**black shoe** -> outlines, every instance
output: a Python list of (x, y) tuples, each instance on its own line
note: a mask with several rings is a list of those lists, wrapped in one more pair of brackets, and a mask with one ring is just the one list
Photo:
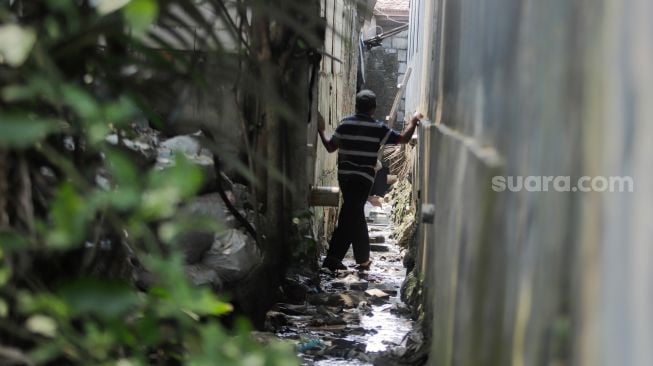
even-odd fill
[(327, 257), (324, 261), (322, 266), (323, 268), (327, 268), (333, 272), (337, 270), (347, 270), (348, 268), (340, 261)]
[(368, 261), (362, 263), (356, 264), (358, 265), (354, 268), (360, 271), (366, 271), (370, 269), (372, 262), (372, 260), (368, 260)]

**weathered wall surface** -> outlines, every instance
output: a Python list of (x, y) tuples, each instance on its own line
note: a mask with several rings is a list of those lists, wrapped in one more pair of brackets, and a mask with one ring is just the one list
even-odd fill
[[(407, 109), (423, 109), (430, 121), (420, 129), (419, 177), (420, 204), (434, 203), (436, 210), (434, 224), (420, 224), (418, 272), (423, 279), (428, 328), (432, 336), (430, 365), (653, 365), (653, 228), (650, 224), (653, 180), (653, 122), (653, 4), (648, 0), (598, 1), (566, 0), (439, 0), (435, 1), (413, 0), (408, 64), (414, 68), (407, 96)], [(491, 179), (495, 176), (571, 176), (572, 186), (580, 176), (631, 176), (634, 182), (633, 193), (493, 191)]]
[[(405, 31), (383, 40), (382, 45), (364, 51), (365, 79), (365, 88), (373, 90), (377, 96), (377, 105), (376, 118), (382, 120), (389, 114), (397, 92), (397, 85), (402, 81), (407, 68), (407, 42), (408, 32)], [(404, 119), (404, 103), (403, 98), (397, 113), (397, 120), (400, 124)], [(401, 25), (396, 23), (382, 25), (383, 32), (387, 32)]]
[[(236, 76), (217, 66), (226, 61), (213, 53), (204, 53), (195, 67), (204, 70), (203, 74), (206, 80), (221, 80), (214, 88), (199, 87), (190, 82), (184, 83), (179, 82), (166, 88), (152, 91), (149, 96), (152, 100), (154, 110), (162, 120), (164, 133), (170, 135), (195, 133), (201, 128), (209, 128), (219, 142), (225, 163), (236, 161), (242, 146), (240, 135), (241, 129), (232, 127), (237, 114), (235, 99), (231, 86), (235, 82)], [(174, 4), (170, 4), (164, 13), (169, 15), (164, 16), (154, 25), (150, 25), (150, 31), (168, 48), (183, 52), (196, 52), (217, 47), (215, 42), (207, 36), (201, 24), (187, 14), (185, 10)], [(210, 4), (196, 4), (197, 13), (212, 26), (221, 46), (228, 51), (235, 51), (238, 43), (229, 28), (216, 13)], [(149, 40), (151, 47), (161, 47), (160, 43)], [(238, 19), (235, 11), (231, 10), (231, 17)]]
[[(326, 19), (327, 25), (324, 53), (331, 56), (323, 56), (319, 77), (317, 107), (327, 121), (326, 132), (327, 136), (333, 133), (341, 118), (354, 112), (359, 52), (359, 34), (365, 17), (369, 17), (374, 4), (368, 0), (368, 5), (354, 0), (322, 0), (322, 16)], [(328, 154), (319, 141), (317, 137), (316, 127), (314, 123), (309, 129), (308, 141), (312, 141), (312, 159), (308, 159), (308, 169), (314, 173), (314, 186), (337, 186), (337, 173), (336, 168), (337, 154)], [(313, 208), (316, 223), (323, 223), (318, 229), (318, 235), (324, 239), (329, 235), (335, 222), (336, 208)]]
[(383, 120), (388, 114), (392, 106), (397, 89), (397, 80), (399, 67), (399, 63), (396, 49), (383, 46), (379, 46), (365, 51), (365, 83), (364, 88), (374, 91), (377, 97), (377, 106), (375, 118)]

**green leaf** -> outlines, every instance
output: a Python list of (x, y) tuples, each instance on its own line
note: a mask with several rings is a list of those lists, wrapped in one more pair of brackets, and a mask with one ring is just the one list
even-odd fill
[(133, 0), (124, 8), (124, 14), (127, 21), (135, 34), (143, 34), (156, 18), (158, 14), (158, 3), (154, 0)]
[(137, 331), (138, 335), (138, 340), (140, 344), (145, 345), (150, 345), (154, 344), (159, 340), (158, 325), (158, 320), (155, 314), (147, 314), (138, 320), (136, 326)]
[(221, 301), (212, 293), (207, 289), (202, 289), (199, 294), (200, 296), (192, 301), (191, 305), (190, 310), (201, 315), (212, 315), (217, 316), (229, 313), (233, 310), (233, 306), (226, 302)]
[(182, 154), (177, 154), (173, 165), (157, 171), (153, 171), (149, 178), (149, 185), (153, 188), (159, 188), (172, 187), (179, 192), (180, 198), (187, 198), (195, 195), (200, 188), (204, 179), (204, 175), (198, 165), (192, 163)]
[(116, 101), (105, 105), (103, 113), (105, 117), (108, 122), (114, 125), (121, 125), (128, 121), (136, 114), (138, 110), (132, 100), (128, 98), (123, 96)]
[(31, 78), (26, 84), (17, 84), (9, 85), (3, 88), (1, 94), (4, 101), (8, 102), (31, 101), (45, 99), (49, 101), (53, 101), (57, 100), (57, 94), (54, 87), (56, 84), (52, 81), (38, 75)]
[(137, 360), (132, 360), (123, 358), (116, 361), (115, 366), (138, 366), (142, 364)]
[(36, 32), (32, 29), (23, 27), (13, 24), (6, 24), (1, 26), (0, 27), (0, 64), (7, 64), (12, 67), (19, 67), (24, 63), (32, 49), (36, 39)]
[(54, 319), (50, 317), (43, 315), (32, 315), (26, 322), (26, 328), (33, 333), (39, 334), (47, 337), (52, 338), (56, 336), (57, 330), (57, 325)]
[(23, 114), (0, 114), (0, 146), (17, 147), (25, 147), (45, 138), (50, 133), (58, 129), (58, 124), (56, 121), (47, 119), (40, 119)]
[(86, 322), (84, 325), (84, 336), (81, 340), (83, 343), (85, 349), (97, 359), (106, 359), (113, 345), (117, 343), (116, 335), (111, 331), (103, 329), (93, 322)]
[(109, 206), (121, 211), (132, 209), (140, 202), (141, 196), (140, 192), (137, 188), (123, 187), (112, 188), (110, 191), (96, 191), (95, 195), (92, 199), (97, 205), (99, 207), (105, 207)]
[(200, 315), (221, 315), (231, 312), (233, 309), (232, 305), (217, 298), (209, 288), (198, 288), (191, 285), (185, 276), (183, 265), (183, 256), (178, 253), (176, 253), (165, 259), (151, 257), (145, 259), (146, 267), (157, 275), (160, 281), (159, 288), (150, 290), (150, 296), (155, 297), (167, 306), (161, 308), (162, 313), (167, 315), (183, 313), (192, 317), (193, 314)]
[[(224, 346), (225, 333), (221, 326), (212, 322), (200, 328), (201, 334), (201, 341), (200, 348), (189, 354), (188, 366), (198, 366), (209, 365), (213, 363), (228, 364), (233, 364), (235, 360), (233, 358), (226, 356), (221, 348)], [(217, 344), (221, 345), (218, 347), (214, 346)]]
[(147, 219), (159, 219), (171, 217), (175, 213), (176, 207), (180, 199), (179, 190), (174, 187), (164, 187), (161, 188), (150, 190), (143, 194), (142, 201), (141, 214)]
[(51, 10), (55, 10), (63, 12), (68, 13), (74, 10), (77, 5), (74, 2), (74, 0), (47, 0), (47, 3)]
[(56, 338), (50, 342), (45, 342), (41, 344), (34, 349), (29, 354), (30, 359), (37, 365), (53, 364), (50, 362), (52, 361), (64, 352), (64, 345), (68, 346), (62, 338)]
[(106, 165), (111, 175), (114, 184), (109, 191), (96, 191), (92, 201), (97, 202), (98, 206), (111, 206), (120, 210), (127, 210), (132, 208), (140, 202), (141, 198), (142, 183), (141, 174), (137, 170), (133, 162), (122, 152), (117, 149), (105, 149)]
[(1, 298), (0, 299), (0, 318), (6, 318), (9, 312), (9, 307), (5, 300)]
[(67, 248), (79, 244), (85, 236), (86, 232), (86, 224), (90, 218), (89, 217), (88, 207), (82, 198), (69, 183), (64, 183), (59, 187), (52, 205), (51, 216), (53, 227), (48, 239), (48, 245), (59, 248)]
[(199, 167), (189, 162), (183, 154), (176, 155), (175, 164), (160, 170), (150, 172), (148, 185), (149, 189), (143, 195), (142, 215), (146, 218), (166, 218), (170, 217), (175, 213), (178, 203), (183, 199), (194, 196), (201, 186), (204, 178), (203, 174)]
[(96, 101), (91, 95), (81, 88), (71, 85), (65, 85), (62, 90), (65, 103), (75, 110), (82, 118), (91, 119), (97, 116), (99, 109), (98, 103)]
[(23, 236), (13, 231), (5, 230), (0, 230), (0, 247), (2, 250), (9, 251), (23, 248), (29, 245), (29, 240)]
[(131, 0), (100, 0), (96, 2), (96, 9), (100, 15), (105, 15), (115, 11), (123, 7), (128, 4)]
[(88, 278), (84, 278), (68, 284), (62, 287), (59, 292), (62, 297), (68, 304), (73, 315), (93, 314), (112, 319), (117, 318), (133, 308), (141, 302), (134, 289), (123, 282), (103, 280)]
[(11, 277), (11, 268), (0, 264), (0, 287), (4, 286), (9, 280)]
[(27, 291), (22, 291), (18, 293), (17, 300), (18, 305), (17, 308), (20, 313), (25, 314), (29, 314), (37, 312), (41, 312), (49, 314), (58, 318), (67, 318), (69, 314), (69, 310), (67, 304), (60, 298), (48, 293), (33, 294)]
[(136, 169), (135, 165), (127, 156), (127, 155), (115, 149), (105, 151), (107, 157), (106, 162), (112, 177), (120, 188), (139, 188), (141, 184), (140, 174)]
[(108, 125), (101, 121), (98, 123), (94, 123), (88, 126), (87, 130), (87, 134), (89, 141), (89, 143), (95, 145), (103, 141), (109, 133), (110, 129)]

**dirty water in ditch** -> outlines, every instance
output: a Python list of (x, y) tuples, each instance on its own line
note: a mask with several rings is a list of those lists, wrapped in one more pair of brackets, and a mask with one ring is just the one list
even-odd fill
[(276, 336), (280, 338), (295, 341), (303, 365), (333, 366), (340, 365), (372, 365), (375, 359), (382, 354), (405, 344), (407, 335), (413, 328), (413, 321), (409, 318), (410, 310), (400, 301), (400, 288), (405, 276), (405, 270), (403, 266), (403, 252), (396, 244), (393, 238), (393, 226), (389, 218), (391, 207), (385, 203), (383, 208), (366, 208), (371, 245), (371, 257), (373, 264), (370, 270), (360, 272), (352, 267), (355, 263), (350, 249), (343, 263), (350, 269), (334, 274), (324, 269), (320, 274), (322, 293), (310, 295), (305, 305), (278, 304), (275, 310), (279, 316), (284, 318), (283, 327), (277, 327)]

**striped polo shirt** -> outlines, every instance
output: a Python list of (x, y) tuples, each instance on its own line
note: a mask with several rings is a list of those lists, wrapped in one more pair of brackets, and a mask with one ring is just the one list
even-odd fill
[(369, 116), (364, 114), (356, 114), (343, 119), (340, 124), (336, 129), (333, 138), (338, 145), (338, 176), (355, 175), (361, 176), (373, 183), (375, 175), (375, 168), (377, 160), (378, 151), (383, 144), (398, 144), (401, 135), (383, 123), (375, 120)]

